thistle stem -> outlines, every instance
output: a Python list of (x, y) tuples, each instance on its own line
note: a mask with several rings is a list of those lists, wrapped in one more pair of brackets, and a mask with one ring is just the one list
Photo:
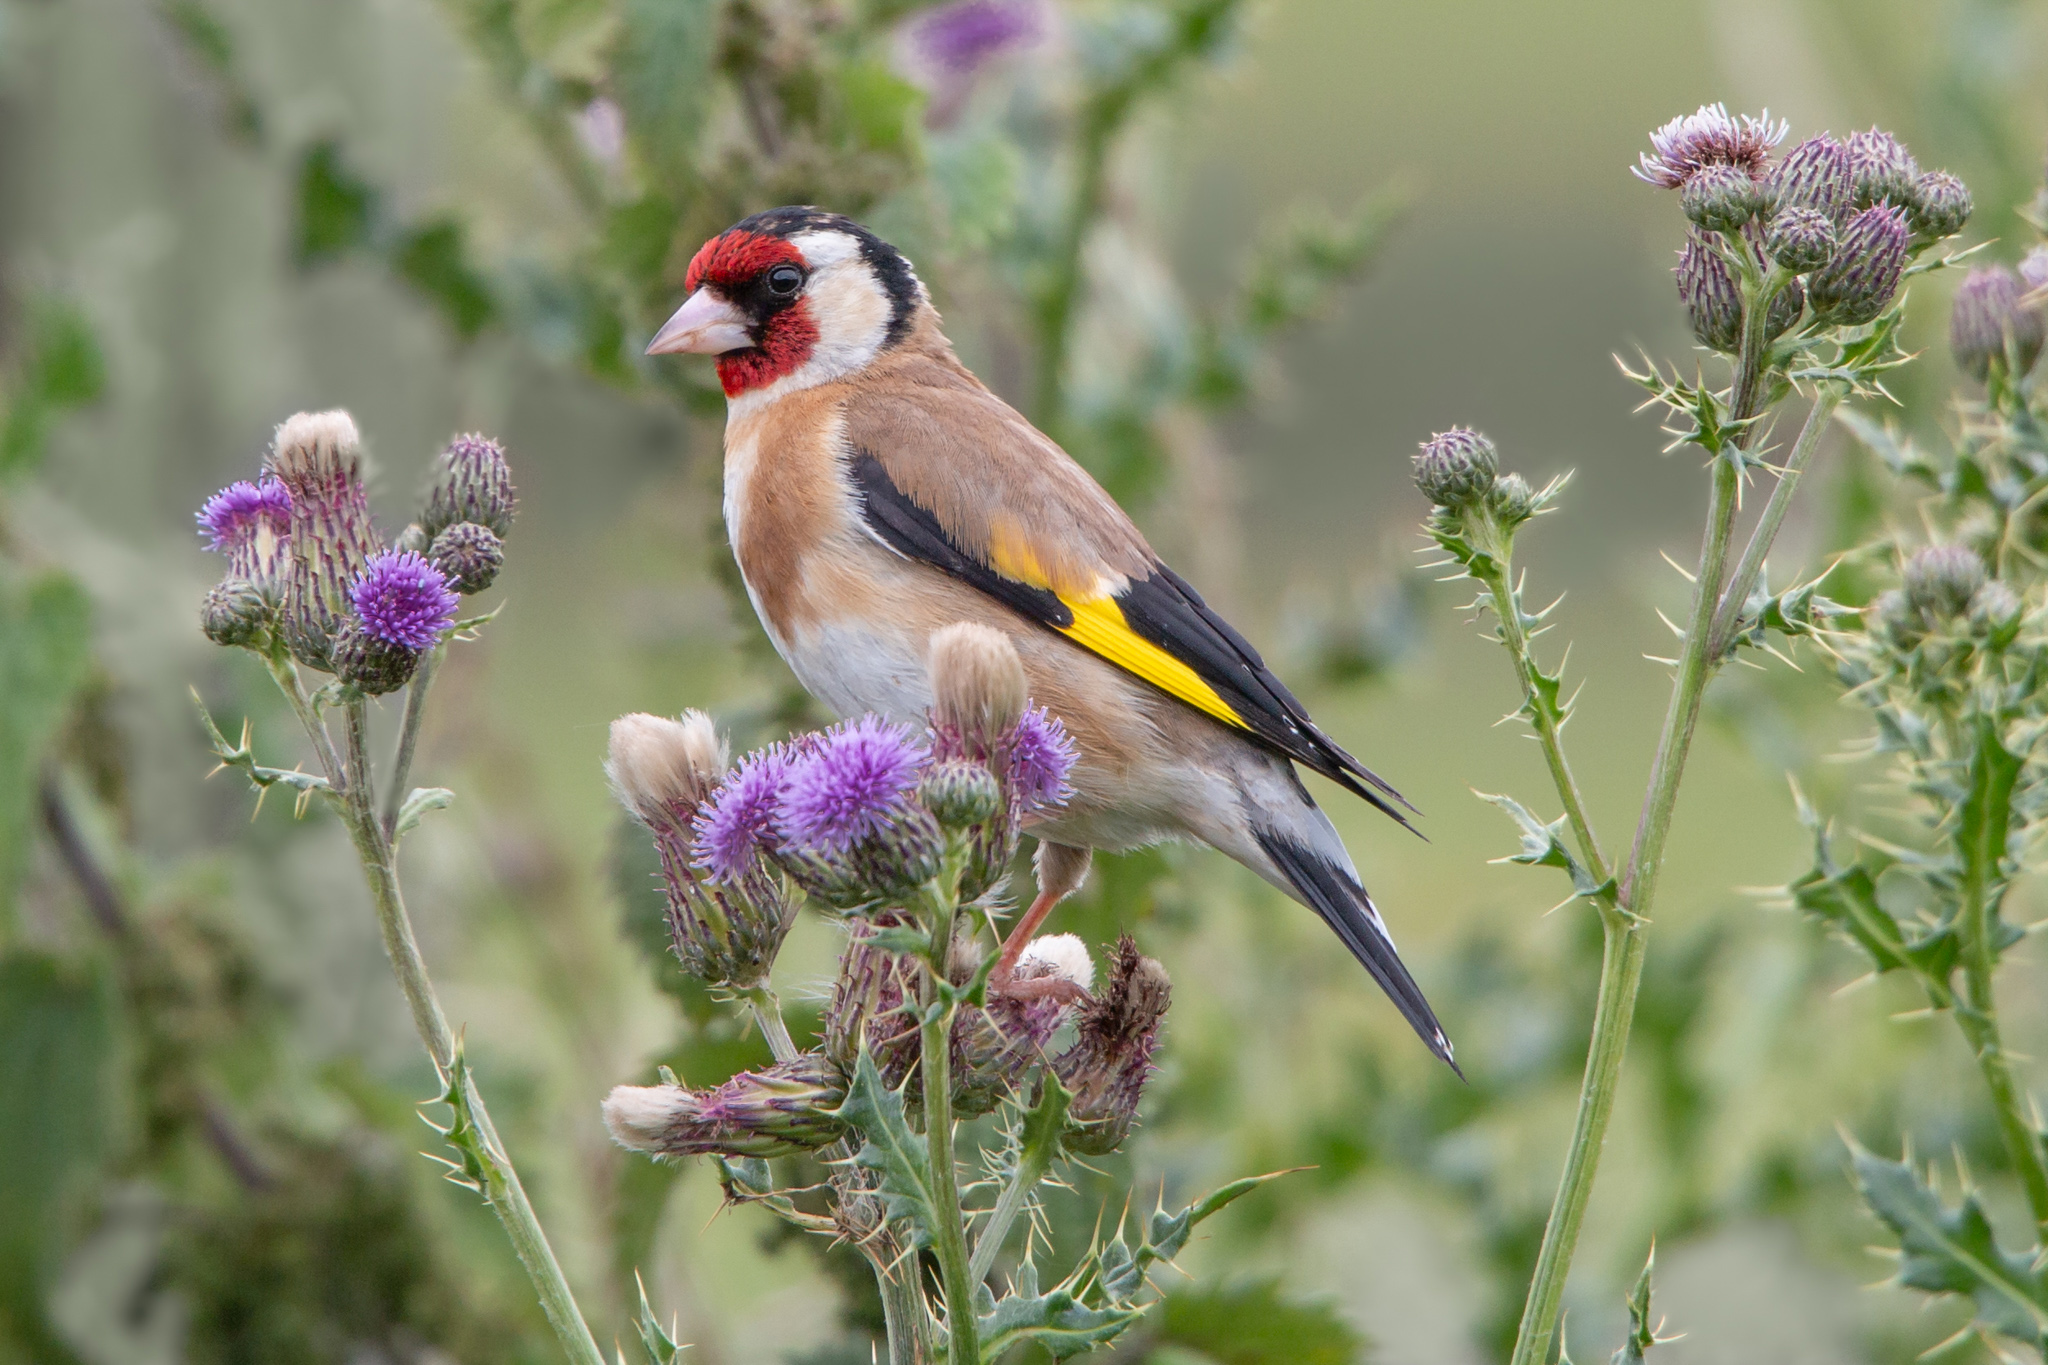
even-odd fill
[(922, 1002), (921, 1073), (931, 1185), (937, 1217), (932, 1249), (939, 1263), (946, 1312), (949, 1365), (980, 1365), (980, 1350), (955, 1158), (950, 1066), (952, 1025), (957, 1007), (942, 1002), (943, 971), (950, 954), (957, 914), (958, 856), (949, 853), (940, 895), (935, 896), (930, 955)]
[(1716, 614), (1710, 636), (1711, 658), (1718, 661), (1726, 655), (1742, 613), (1795, 494), (1801, 476), (1835, 410), (1845, 398), (1847, 392), (1837, 383), (1823, 383), (1782, 469), (1776, 485), (1734, 571)]
[(1043, 1173), (1020, 1168), (1007, 1183), (976, 1241), (969, 1271), (969, 1280), (976, 1285), (982, 1284), (990, 1272), (1012, 1225), (1025, 1206), (1029, 1195)]
[(766, 984), (762, 983), (740, 992), (748, 1004), (754, 1018), (777, 1063), (786, 1063), (795, 1059), (799, 1054), (782, 1015), (778, 998)]
[(894, 1267), (885, 1266), (880, 1261), (871, 1259), (882, 1303), (889, 1365), (929, 1365), (930, 1359), (921, 1328), (925, 1313), (923, 1299), (916, 1286), (917, 1261), (912, 1257)]
[(438, 645), (423, 655), (407, 688), (405, 709), (381, 819), (381, 828), (387, 841), (394, 837), (398, 818), (408, 791), (409, 776), (423, 720), (426, 698), (446, 649), (446, 645)]
[(296, 665), (280, 645), (274, 644), (269, 650), (263, 651), (264, 660), (276, 684), (287, 699), (314, 746), (331, 790), (341, 794), (348, 780), (325, 723), (304, 692)]
[[(452, 1076), (457, 1044), (432, 986), (402, 896), (393, 847), (376, 818), (366, 740), (366, 702), (356, 698), (344, 706), (347, 779), (341, 810), (364, 871), (387, 954), (419, 1033), (441, 1075)], [(583, 1317), (472, 1078), (464, 1071), (464, 1097), (482, 1143), (485, 1191), (488, 1202), (506, 1230), (569, 1359), (577, 1365), (605, 1365), (603, 1357)]]

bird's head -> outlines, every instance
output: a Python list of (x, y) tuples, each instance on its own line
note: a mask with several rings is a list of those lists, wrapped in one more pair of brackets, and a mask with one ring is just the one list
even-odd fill
[(806, 387), (854, 372), (909, 334), (918, 309), (928, 303), (925, 290), (903, 255), (849, 218), (808, 207), (784, 207), (751, 216), (705, 243), (690, 262), (684, 284), (689, 296), (648, 345), (647, 354), (692, 353), (716, 355), (720, 379), (729, 399), (789, 380), (791, 387)]

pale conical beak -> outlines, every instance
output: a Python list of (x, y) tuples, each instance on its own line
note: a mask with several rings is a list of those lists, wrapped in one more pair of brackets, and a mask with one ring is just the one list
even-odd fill
[(707, 288), (701, 288), (690, 296), (660, 329), (646, 349), (646, 354), (691, 353), (717, 355), (748, 348), (754, 344), (744, 316), (728, 302)]

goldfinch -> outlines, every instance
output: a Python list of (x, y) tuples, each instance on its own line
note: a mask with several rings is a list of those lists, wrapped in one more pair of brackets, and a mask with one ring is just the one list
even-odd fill
[(1301, 783), (1295, 764), (1323, 775), (1406, 826), (1401, 796), (1324, 733), (1248, 642), (1155, 554), (1130, 518), (1079, 465), (958, 361), (925, 288), (903, 255), (849, 218), (801, 206), (753, 215), (704, 244), (687, 267), (684, 302), (647, 347), (648, 352), (712, 354), (729, 404), (724, 444), (724, 518), (747, 592), (772, 642), (804, 686), (834, 712), (921, 721), (931, 703), (925, 659), (933, 632), (965, 620), (1004, 630), (1022, 658), (1031, 695), (1062, 721), (1078, 750), (1069, 803), (1036, 825), (1038, 896), (1010, 933), (991, 978), (994, 988), (1024, 994), (1037, 984), (1013, 973), (1020, 952), (1053, 907), (1083, 882), (1093, 849), (1123, 850), (1181, 837), (1219, 849), (1322, 916), (1437, 1056), (1452, 1063), (1452, 1046), (1404, 963), (1336, 831)]

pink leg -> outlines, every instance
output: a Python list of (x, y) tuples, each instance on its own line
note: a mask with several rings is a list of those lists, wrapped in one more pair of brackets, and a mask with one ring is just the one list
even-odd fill
[(1085, 878), (1092, 858), (1091, 850), (1041, 842), (1035, 864), (1039, 886), (1038, 894), (1006, 938), (989, 979), (992, 991), (1015, 998), (1055, 998), (1066, 1004), (1087, 999), (1087, 993), (1078, 984), (1061, 978), (1032, 978), (1020, 981), (1014, 978), (1016, 965), (1024, 950), (1058, 903), (1078, 888)]

